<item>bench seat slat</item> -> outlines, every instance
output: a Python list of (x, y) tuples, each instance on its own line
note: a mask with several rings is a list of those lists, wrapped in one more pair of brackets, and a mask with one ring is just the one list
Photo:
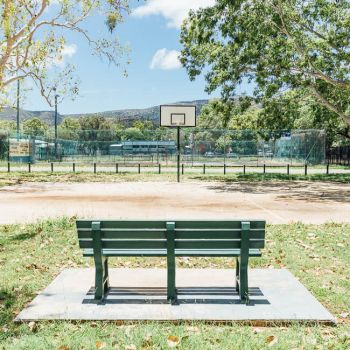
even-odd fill
[[(175, 248), (178, 249), (241, 249), (241, 240), (212, 240), (214, 239), (206, 240), (199, 239), (195, 240), (188, 240), (190, 239), (183, 240), (179, 240), (175, 239)], [(249, 240), (249, 248), (264, 248), (264, 240)]]
[[(240, 249), (203, 249), (199, 250), (193, 249), (175, 249), (175, 255), (178, 257), (238, 257), (240, 254)], [(163, 257), (167, 256), (167, 249), (103, 249), (103, 255), (107, 257), (115, 257), (122, 256), (120, 257), (136, 256), (145, 257), (150, 256), (159, 257)], [(259, 249), (249, 249), (249, 257), (260, 257), (262, 254)], [(93, 249), (83, 249), (83, 257), (93, 257)]]
[[(221, 229), (217, 230), (213, 229), (175, 229), (175, 237), (178, 239), (241, 239), (241, 229)], [(112, 238), (119, 239), (166, 239), (166, 229), (101, 229), (101, 238), (112, 239)], [(265, 239), (265, 230), (261, 229), (252, 229), (250, 232), (250, 239)], [(85, 239), (92, 238), (91, 228), (78, 229), (78, 239)]]
[[(221, 229), (217, 230), (213, 229), (175, 229), (175, 235), (176, 239), (215, 239), (241, 239), (241, 229)], [(252, 229), (249, 236), (252, 239), (265, 239), (265, 230), (261, 229)]]
[(176, 229), (234, 229), (241, 229), (241, 222), (250, 222), (250, 229), (265, 229), (265, 221), (253, 220), (195, 220), (191, 221), (181, 220), (180, 221), (176, 220)]
[[(133, 240), (127, 239), (102, 239), (102, 249), (109, 249), (161, 249), (166, 248), (166, 240), (150, 239), (149, 240), (143, 239), (137, 239)], [(211, 239), (205, 240), (206, 239), (188, 240), (190, 239), (181, 240), (175, 239), (175, 249), (240, 249), (241, 245), (241, 240), (215, 240)], [(249, 240), (249, 248), (264, 248), (264, 240), (257, 239)], [(79, 244), (80, 248), (93, 248), (93, 239), (80, 239)]]
[[(188, 221), (184, 220), (176, 221), (176, 229), (241, 229), (241, 222), (250, 222), (250, 229), (265, 229), (265, 221), (255, 220), (247, 220), (198, 220)], [(100, 221), (102, 230), (103, 229), (127, 228), (132, 229), (142, 228), (155, 229), (166, 229), (166, 221), (144, 220), (83, 220), (77, 220), (76, 225), (78, 229), (91, 228), (91, 223), (94, 221)]]
[[(132, 240), (110, 240), (102, 239), (102, 248), (105, 249), (162, 249), (166, 249), (166, 240), (159, 240), (155, 239), (151, 240), (142, 240), (138, 239)], [(93, 240), (79, 240), (79, 246), (82, 248), (93, 248)]]
[[(166, 239), (166, 229), (101, 229), (101, 237), (107, 239)], [(91, 229), (78, 229), (78, 239), (87, 239), (92, 237)]]
[(159, 229), (165, 229), (166, 227), (165, 221), (153, 220), (131, 220), (133, 221), (125, 220), (77, 220), (76, 225), (78, 229), (83, 228), (91, 228), (91, 223), (95, 221), (101, 221), (101, 229), (113, 228), (111, 229), (118, 228), (126, 228), (134, 229), (138, 228)]

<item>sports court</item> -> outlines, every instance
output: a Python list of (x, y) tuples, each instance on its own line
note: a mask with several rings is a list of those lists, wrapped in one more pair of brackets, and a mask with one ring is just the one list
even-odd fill
[(319, 224), (332, 221), (337, 222), (350, 222), (349, 211), (350, 184), (299, 181), (279, 182), (247, 182), (233, 183), (188, 181), (183, 183), (167, 182), (132, 182), (110, 183), (27, 183), (1, 188), (0, 193), (2, 200), (0, 204), (0, 224), (31, 222), (48, 217), (67, 216), (114, 218), (130, 219), (135, 218), (149, 219), (156, 218), (177, 219), (181, 218), (202, 219), (262, 219), (274, 224), (285, 224), (298, 221), (308, 223)]

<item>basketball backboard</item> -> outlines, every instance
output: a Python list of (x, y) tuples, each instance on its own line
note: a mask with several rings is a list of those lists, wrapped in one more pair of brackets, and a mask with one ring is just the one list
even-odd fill
[(196, 105), (160, 105), (160, 126), (171, 127), (196, 127)]

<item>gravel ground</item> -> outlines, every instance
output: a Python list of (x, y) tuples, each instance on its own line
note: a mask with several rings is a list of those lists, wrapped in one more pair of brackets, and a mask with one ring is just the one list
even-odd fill
[(169, 182), (132, 182), (110, 183), (28, 183), (0, 188), (0, 224), (32, 222), (42, 218), (72, 215), (89, 218), (99, 218), (178, 219), (184, 218), (195, 219), (226, 219), (231, 218), (264, 219), (271, 223), (288, 223), (298, 221), (319, 224), (330, 221), (339, 222), (350, 222), (350, 184), (342, 184), (300, 181), (291, 182), (246, 182), (242, 183), (194, 182), (175, 183)]

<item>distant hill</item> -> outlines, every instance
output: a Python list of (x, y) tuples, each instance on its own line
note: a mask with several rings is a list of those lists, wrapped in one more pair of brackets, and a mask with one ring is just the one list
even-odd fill
[[(130, 125), (137, 120), (150, 120), (157, 124), (159, 122), (160, 114), (159, 116), (160, 109), (158, 105), (143, 109), (127, 109), (107, 111), (96, 113), (70, 114), (58, 114), (58, 123), (60, 124), (65, 117), (78, 118), (83, 116), (96, 115), (103, 116), (103, 117), (117, 120), (123, 124)], [(20, 110), (20, 117), (21, 121), (37, 117), (50, 125), (54, 125), (54, 111), (34, 111)], [(6, 108), (2, 111), (0, 111), (0, 120), (16, 120), (16, 110), (12, 108)], [(199, 114), (203, 106), (207, 104), (210, 100), (195, 100), (193, 101), (184, 101), (173, 103), (176, 104), (192, 104), (197, 106), (197, 114)]]
[[(21, 109), (20, 110), (20, 118), (21, 122), (36, 117), (46, 122), (47, 124), (52, 125), (54, 124), (54, 111), (29, 111)], [(4, 110), (0, 110), (0, 120), (3, 120), (16, 121), (16, 118), (17, 112), (15, 108), (11, 108), (6, 108), (2, 109)], [(64, 116), (58, 113), (58, 121), (59, 125), (63, 120)]]

